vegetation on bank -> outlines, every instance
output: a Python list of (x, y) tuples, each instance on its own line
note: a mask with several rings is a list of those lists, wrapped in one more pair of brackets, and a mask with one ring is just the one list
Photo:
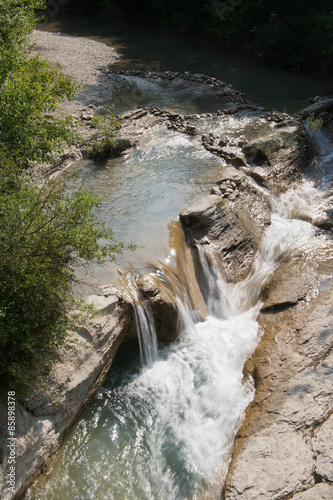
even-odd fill
[(71, 118), (62, 116), (58, 106), (64, 98), (71, 98), (77, 90), (76, 85), (32, 51), (29, 35), (35, 26), (35, 9), (43, 7), (39, 0), (0, 0), (0, 240), (0, 396), (4, 397), (7, 390), (15, 391), (20, 398), (26, 397), (31, 382), (45, 370), (59, 345), (66, 345), (67, 337), (66, 331), (71, 324), (71, 312), (77, 303), (71, 291), (77, 268), (86, 270), (89, 261), (103, 262), (107, 258), (113, 260), (125, 245), (113, 241), (112, 232), (99, 221), (96, 212), (100, 201), (81, 188), (72, 193), (63, 180), (55, 181), (41, 177), (38, 187), (32, 180), (32, 172), (37, 162), (51, 162), (64, 147), (72, 142), (74, 136)]
[(176, 29), (192, 32), (212, 35), (228, 46), (247, 48), (263, 60), (277, 65), (292, 68), (317, 68), (333, 70), (333, 10), (331, 0), (298, 0), (291, 2), (287, 0), (191, 0), (126, 0), (71, 0), (65, 7), (67, 11), (78, 13), (103, 13), (148, 21)]

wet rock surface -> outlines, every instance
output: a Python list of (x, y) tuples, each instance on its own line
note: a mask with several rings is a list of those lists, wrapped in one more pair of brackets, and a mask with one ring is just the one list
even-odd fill
[(138, 286), (141, 292), (143, 301), (149, 302), (153, 315), (157, 338), (163, 341), (172, 341), (177, 338), (179, 331), (179, 312), (174, 293), (167, 288), (151, 282), (143, 277)]
[[(214, 255), (214, 259), (222, 274), (229, 280), (236, 282), (246, 277), (252, 266), (254, 257), (264, 230), (270, 223), (270, 215), (271, 211), (269, 201), (252, 180), (232, 167), (228, 167), (221, 172), (221, 177), (218, 183), (221, 187), (228, 180), (234, 183), (219, 195), (210, 195), (201, 199), (185, 209), (180, 214), (180, 220), (184, 229), (188, 244), (193, 246), (197, 243), (202, 243), (205, 253)], [(231, 193), (235, 195), (234, 201), (230, 201)]]
[(265, 331), (260, 343), (245, 367), (246, 373), (252, 373), (256, 383), (256, 392), (254, 400), (247, 409), (245, 421), (237, 436), (231, 465), (225, 487), (224, 498), (248, 500), (293, 498), (300, 500), (319, 498), (326, 500), (332, 499), (332, 477), (333, 469), (332, 444), (333, 405), (331, 389), (333, 380), (332, 360), (333, 332), (332, 300), (333, 291), (329, 290), (318, 295), (307, 308), (296, 311), (262, 315), (260, 322)]
[[(89, 299), (101, 313), (71, 333), (72, 348), (60, 350), (53, 367), (51, 376), (43, 381), (38, 381), (32, 395), (24, 404), (17, 404), (16, 423), (16, 493), (9, 492), (3, 480), (1, 498), (8, 500), (23, 494), (34, 479), (37, 472), (43, 472), (48, 466), (65, 434), (76, 419), (92, 399), (102, 384), (119, 346), (128, 333), (134, 328), (133, 317), (128, 305), (121, 298), (116, 288), (112, 287), (102, 291)], [(0, 448), (4, 455), (7, 443), (6, 425), (7, 408), (0, 406), (0, 418), (2, 429)], [(3, 479), (9, 471), (8, 464), (2, 469)]]

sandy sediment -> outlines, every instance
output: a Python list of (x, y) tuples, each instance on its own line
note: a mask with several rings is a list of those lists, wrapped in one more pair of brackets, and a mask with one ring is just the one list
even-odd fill
[(99, 42), (85, 38), (42, 31), (34, 31), (33, 36), (35, 43), (35, 50), (40, 53), (51, 63), (58, 65), (60, 70), (66, 75), (73, 79), (81, 86), (80, 90), (70, 102), (65, 102), (63, 106), (64, 113), (74, 114), (84, 109), (91, 104), (98, 104), (111, 98), (110, 78), (98, 69), (104, 67), (117, 61), (120, 57), (114, 48)]

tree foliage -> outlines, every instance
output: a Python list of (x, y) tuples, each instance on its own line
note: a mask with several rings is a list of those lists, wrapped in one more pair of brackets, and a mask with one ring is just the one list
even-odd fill
[[(69, 321), (69, 312), (73, 304), (71, 284), (75, 278), (75, 273), (81, 268), (85, 269), (88, 260), (102, 263), (106, 258), (113, 259), (122, 249), (124, 245), (112, 243), (112, 232), (98, 220), (95, 210), (99, 201), (81, 188), (74, 193), (67, 192), (62, 182), (47, 182), (41, 187), (33, 186), (18, 169), (2, 156), (0, 178), (0, 342), (0, 377), (3, 384), (8, 387), (15, 386), (16, 392), (24, 389), (35, 375), (37, 369), (43, 367), (46, 354), (53, 353), (55, 348), (64, 342)], [(101, 238), (109, 240), (104, 244), (99, 243)]]
[(35, 25), (34, 10), (41, 3), (34, 0), (0, 0), (0, 375), (1, 385), (0, 396), (6, 390), (15, 390), (21, 398), (25, 396), (32, 380), (45, 369), (47, 360), (51, 360), (57, 348), (65, 343), (67, 338), (66, 330), (70, 324), (70, 312), (76, 302), (71, 289), (78, 269), (86, 271), (90, 261), (100, 263), (112, 259), (125, 248), (123, 244), (114, 242), (111, 230), (98, 220), (97, 211), (100, 201), (82, 188), (74, 191), (61, 180), (56, 182), (46, 178), (37, 186), (31, 180), (31, 172), (35, 162), (50, 161), (73, 137), (70, 119), (57, 114), (59, 104), (65, 98), (71, 98), (76, 89), (76, 85), (32, 51), (29, 36)]
[(27, 168), (34, 162), (51, 161), (64, 144), (73, 142), (73, 131), (71, 117), (62, 117), (57, 106), (64, 98), (71, 99), (78, 87), (56, 69), (49, 66), (46, 61), (31, 52), (31, 44), (29, 36), (35, 24), (34, 15), (34, 7), (40, 6), (41, 2), (25, 0), (0, 0), (0, 147), (22, 167)]
[(185, 0), (98, 0), (94, 2), (87, 0), (73, 0), (65, 8), (70, 9), (79, 8), (81, 13), (88, 12), (109, 12), (111, 16), (115, 12), (122, 12), (125, 18), (139, 18), (171, 27), (196, 33), (209, 34), (217, 38), (227, 46), (246, 47), (262, 59), (276, 65), (295, 68), (302, 67), (333, 69), (333, 8), (331, 0), (297, 0), (293, 1), (285, 0), (193, 0), (189, 2)]

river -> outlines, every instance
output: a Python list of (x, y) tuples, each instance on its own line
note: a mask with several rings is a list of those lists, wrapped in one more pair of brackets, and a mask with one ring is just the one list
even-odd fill
[(44, 29), (82, 36), (111, 45), (120, 53), (121, 59), (113, 65), (113, 70), (140, 69), (147, 69), (151, 71), (174, 71), (206, 74), (232, 84), (238, 90), (245, 93), (250, 101), (269, 110), (274, 109), (290, 113), (295, 113), (306, 106), (304, 100), (318, 95), (323, 96), (333, 92), (332, 75), (318, 71), (301, 72), (266, 66), (254, 58), (239, 52), (222, 50), (218, 44), (204, 37), (199, 37), (142, 24), (125, 22), (118, 19), (84, 18), (77, 16), (66, 18), (56, 17), (47, 24)]
[[(257, 316), (261, 305), (259, 301), (260, 291), (284, 255), (295, 256), (300, 249), (310, 258), (316, 258), (317, 249), (326, 247), (325, 237), (305, 217), (309, 204), (300, 202), (308, 196), (318, 201), (332, 181), (330, 174), (332, 159), (328, 144), (321, 138), (322, 150), (315, 168), (321, 175), (321, 182), (300, 185), (298, 191), (291, 189), (279, 199), (272, 198), (273, 213), (271, 222), (258, 250), (252, 272), (248, 278), (236, 285), (226, 283), (201, 255), (202, 272), (208, 285), (206, 298), (209, 316), (206, 321), (196, 322), (187, 306), (182, 304), (183, 328), (176, 342), (168, 346), (155, 344), (152, 320), (148, 312), (137, 314), (143, 330), (149, 329), (148, 343), (154, 343), (147, 360), (136, 345), (121, 348), (103, 386), (67, 437), (51, 471), (45, 479), (31, 488), (27, 495), (28, 499), (163, 500), (216, 499), (220, 498), (234, 437), (243, 417), (245, 409), (253, 397), (254, 387), (251, 378), (243, 381), (243, 366), (259, 339)], [(207, 194), (221, 165), (214, 156), (204, 150), (198, 140), (158, 127), (146, 135), (141, 145), (121, 160), (111, 160), (103, 164), (83, 161), (76, 165), (80, 182), (88, 184), (94, 182), (96, 193), (105, 195), (100, 216), (107, 222), (111, 221), (116, 235), (143, 245), (147, 248), (131, 258), (127, 253), (119, 265), (145, 272), (149, 271), (148, 260), (168, 259), (172, 249), (168, 244), (168, 226), (181, 209), (203, 194)], [(249, 71), (235, 58), (219, 55), (201, 41), (196, 43), (182, 35), (167, 32), (153, 44), (147, 34), (134, 30), (109, 32), (110, 27), (80, 21), (79, 25), (61, 22), (61, 29), (87, 35), (122, 47), (125, 58), (118, 67), (158, 65), (160, 70), (186, 70), (210, 74), (229, 81), (260, 104), (291, 110), (302, 107), (300, 93), (295, 97), (289, 92), (300, 75), (279, 73), (282, 80), (272, 78), (271, 70), (263, 70), (259, 75), (252, 63)], [(259, 134), (262, 124), (259, 117), (254, 114), (227, 118), (208, 123), (210, 127), (237, 137), (246, 133)], [(99, 282), (111, 280), (115, 269), (107, 266), (95, 276)], [(268, 99), (264, 90), (258, 90), (255, 82), (260, 80), (264, 89), (264, 78), (274, 82)], [(315, 76), (308, 80), (312, 93)], [(316, 89), (324, 89), (326, 84), (318, 82)], [(203, 119), (202, 131), (209, 126)], [(183, 49), (175, 52), (175, 44)], [(305, 83), (301, 92), (307, 92)]]

